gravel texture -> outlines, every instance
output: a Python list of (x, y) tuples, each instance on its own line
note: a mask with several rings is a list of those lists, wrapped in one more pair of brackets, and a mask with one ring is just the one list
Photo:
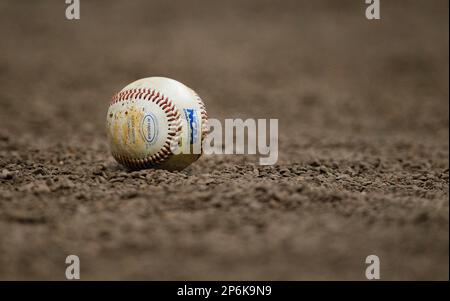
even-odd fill
[[(132, 279), (209, 280), (213, 279), (268, 280), (365, 280), (365, 257), (374, 253), (381, 258), (382, 280), (449, 280), (449, 210), (448, 1), (383, 1), (381, 21), (366, 21), (363, 1), (192, 1), (81, 1), (81, 21), (67, 21), (64, 17), (65, 1), (5, 1), (0, 2), (0, 259), (0, 279), (65, 279), (65, 257), (72, 253), (81, 257), (81, 279)], [(106, 141), (104, 125), (109, 98), (129, 82), (152, 75), (161, 75), (177, 79), (196, 90), (205, 101), (210, 118), (279, 118), (279, 160), (276, 166), (259, 166), (256, 156), (208, 155), (180, 173), (161, 170), (125, 171), (112, 158)]]

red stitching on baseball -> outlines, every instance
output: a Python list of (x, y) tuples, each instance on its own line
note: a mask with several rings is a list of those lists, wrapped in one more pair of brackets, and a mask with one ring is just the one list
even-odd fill
[(195, 97), (197, 102), (200, 107), (200, 113), (202, 120), (202, 133), (201, 140), (203, 141), (209, 132), (209, 128), (207, 124), (208, 122), (208, 117), (205, 104), (203, 102), (199, 95), (193, 90), (191, 88), (191, 90)]

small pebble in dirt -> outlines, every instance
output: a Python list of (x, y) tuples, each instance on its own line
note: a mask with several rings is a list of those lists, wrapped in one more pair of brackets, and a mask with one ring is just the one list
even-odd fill
[(50, 192), (50, 188), (48, 186), (45, 182), (36, 182), (33, 188), (34, 192), (39, 193), (45, 193)]
[(0, 174), (0, 179), (5, 179), (7, 180), (12, 179), (14, 174), (8, 170), (7, 169), (3, 169), (1, 173)]

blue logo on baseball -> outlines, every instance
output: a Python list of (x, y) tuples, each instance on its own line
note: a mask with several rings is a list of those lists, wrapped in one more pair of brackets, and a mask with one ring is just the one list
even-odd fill
[(197, 113), (195, 109), (184, 109), (184, 111), (189, 128), (189, 132), (190, 144), (192, 144), (196, 143), (198, 135), (198, 120)]

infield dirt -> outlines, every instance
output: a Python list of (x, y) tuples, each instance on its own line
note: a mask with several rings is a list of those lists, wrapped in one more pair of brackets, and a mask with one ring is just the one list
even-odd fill
[[(383, 1), (381, 21), (366, 21), (364, 1), (183, 1), (81, 1), (81, 20), (66, 21), (64, 1), (8, 1), (0, 1), (0, 242), (0, 279), (65, 279), (65, 257), (74, 253), (81, 258), (81, 279), (131, 279), (210, 280), (214, 279), (265, 280), (365, 280), (365, 257), (373, 253), (381, 258), (381, 279), (449, 280), (449, 210), (448, 1)], [(143, 77), (158, 75), (176, 79), (195, 89), (204, 100), (211, 118), (279, 118), (279, 160), (276, 166), (258, 166), (256, 156), (205, 156), (181, 173), (161, 170), (126, 171), (111, 158), (105, 135), (105, 118), (110, 97), (130, 82)]]

